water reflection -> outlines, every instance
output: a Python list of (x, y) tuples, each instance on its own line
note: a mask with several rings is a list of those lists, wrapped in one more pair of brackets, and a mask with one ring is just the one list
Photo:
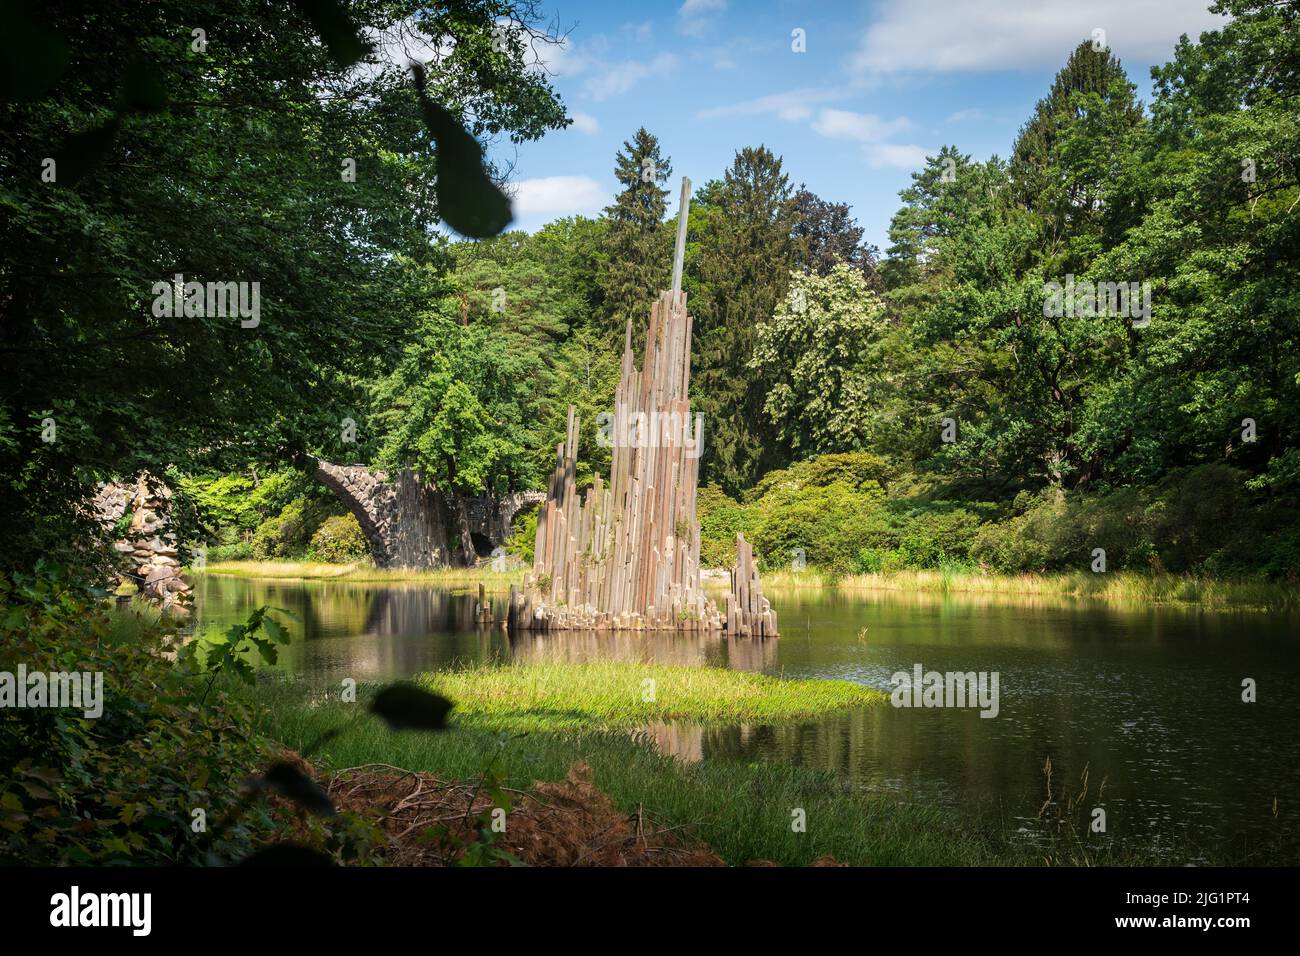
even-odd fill
[(255, 608), (265, 605), (288, 609), (294, 617), (287, 623), (293, 639), (281, 658), (282, 669), (325, 679), (348, 676), (361, 680), (395, 679), (428, 670), (475, 661), (561, 662), (576, 663), (602, 660), (725, 667), (756, 672), (768, 672), (776, 666), (777, 642), (669, 632), (521, 632), (512, 640), (506, 637), (503, 625), (508, 599), (505, 595), (489, 595), (495, 624), (480, 624), (475, 615), (477, 596), (468, 590), (434, 589), (419, 585), (378, 585), (331, 582), (297, 582), (263, 581), (207, 576), (196, 591), (195, 626), (200, 635), (212, 635), (245, 618)]
[[(281, 667), (320, 678), (390, 679), (473, 661), (517, 662), (615, 660), (709, 665), (795, 677), (841, 678), (887, 690), (891, 673), (921, 664), (927, 669), (1000, 672), (1001, 700), (997, 719), (980, 719), (976, 710), (898, 710), (884, 706), (791, 725), (700, 728), (675, 725), (648, 726), (644, 735), (663, 751), (688, 760), (772, 760), (836, 771), (864, 785), (988, 814), (1029, 830), (1042, 829), (1037, 814), (1046, 797), (1045, 761), (1051, 759), (1055, 797), (1079, 797), (1082, 808), (1105, 807), (1111, 838), (1186, 847), (1280, 846), (1300, 850), (1294, 794), (1300, 791), (1300, 660), (1296, 616), (1167, 608), (1131, 608), (1057, 599), (1018, 604), (953, 596), (797, 591), (775, 595), (784, 629), (780, 640), (763, 642), (670, 634), (523, 634), (512, 643), (500, 627), (478, 626), (471, 592), (416, 586), (256, 581), (208, 576), (197, 589), (195, 618), (200, 631), (224, 629), (261, 604), (288, 608), (298, 616)], [(1240, 682), (1247, 676), (1259, 682), (1258, 703), (1242, 703)], [(496, 619), (504, 617), (506, 595), (493, 597)]]

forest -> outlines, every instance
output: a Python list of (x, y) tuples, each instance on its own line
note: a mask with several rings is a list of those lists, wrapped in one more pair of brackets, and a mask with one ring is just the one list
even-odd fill
[[(609, 162), (619, 187), (600, 214), (563, 216), (532, 230), (510, 228), (511, 169), (484, 145), (529, 146), (575, 122), (536, 53), (565, 41), (535, 0), (341, 0), (4, 3), (0, 41), (0, 643), (3, 666), (108, 672), (102, 722), (7, 708), (0, 726), (0, 864), (225, 864), (289, 839), (334, 863), (603, 864), (885, 863), (895, 865), (1222, 862), (1182, 835), (1149, 845), (1090, 842), (1086, 804), (1063, 789), (1127, 747), (1057, 758), (1037, 751), (1014, 767), (1059, 828), (1046, 850), (952, 819), (944, 809), (841, 783), (864, 766), (887, 695), (844, 663), (894, 626), (871, 609), (825, 626), (836, 642), (823, 670), (768, 646), (659, 647), (662, 659), (538, 661), (535, 669), (492, 666), (489, 653), (527, 661), (537, 648), (496, 632), (491, 600), (451, 586), (384, 590), (365, 528), (315, 470), (319, 461), (416, 476), (432, 490), (469, 501), (545, 489), (573, 407), (581, 420), (576, 486), (584, 490), (612, 467), (600, 423), (613, 405), (626, 341), (644, 343), (653, 300), (671, 284), (680, 177), (692, 177), (682, 284), (694, 323), (689, 394), (703, 426), (698, 498), (700, 565), (730, 570), (742, 533), (772, 584), (919, 590), (1027, 593), (1053, 580), (1072, 599), (1116, 579), (1153, 604), (1241, 604), (1261, 613), (1300, 606), (1300, 10), (1284, 2), (1216, 0), (1219, 28), (1181, 39), (1151, 74), (1149, 102), (1113, 50), (1081, 34), (1003, 155), (981, 158), (949, 142), (912, 171), (878, 248), (852, 207), (760, 141), (731, 143), (722, 169), (680, 169), (671, 143), (631, 117)], [(197, 604), (174, 619), (146, 603), (123, 536), (155, 536), (154, 517), (101, 513), (104, 488), (142, 477), (167, 491), (160, 561), (193, 582)], [(345, 771), (399, 763), (464, 809), (464, 826), (368, 815), (396, 785), (390, 777), (339, 790)], [(497, 587), (532, 562), (538, 511), (521, 508), (498, 559), (452, 528), (453, 569)], [(496, 811), (544, 829), (546, 801), (571, 801), (590, 816), (551, 858), (495, 835)], [(1233, 862), (1295, 862), (1288, 809), (1274, 836), (1231, 844)], [(785, 723), (844, 718), (817, 759)], [(326, 691), (280, 672), (311, 658), (313, 639), (331, 667)], [(294, 567), (339, 580), (336, 592), (286, 591)], [(974, 763), (977, 734), (963, 723), (937, 744)], [(394, 744), (398, 731), (443, 731), (454, 700), (461, 724), (427, 744)], [(816, 633), (815, 613), (793, 596), (782, 625)], [(789, 829), (791, 806), (829, 823), (813, 838)], [(598, 825), (632, 830), (608, 853), (587, 839)], [(333, 651), (336, 627), (389, 648)], [(358, 693), (380, 726), (340, 716)], [(1087, 626), (1108, 634), (1111, 611), (1088, 606)], [(380, 684), (399, 663), (417, 685)], [(449, 634), (447, 649), (397, 639)], [(193, 830), (194, 805), (221, 825)], [(1041, 635), (1038, 609), (1013, 623)], [(393, 49), (425, 51), (414, 68)]]
[[(900, 197), (885, 251), (866, 246), (849, 206), (814, 194), (762, 143), (744, 146), (699, 189), (691, 207), (684, 284), (696, 325), (693, 384), (706, 431), (701, 481), (706, 556), (724, 567), (738, 529), (750, 535), (767, 568), (785, 567), (798, 549), (810, 564), (838, 574), (941, 568), (1002, 572), (1085, 570), (1101, 546), (1112, 568), (1295, 580), (1300, 571), (1300, 461), (1296, 450), (1299, 390), (1294, 75), (1268, 53), (1285, 14), (1272, 5), (1245, 5), (1221, 32), (1183, 43), (1156, 73), (1156, 99), (1144, 105), (1119, 60), (1085, 40), (1072, 52), (1020, 131), (1009, 157), (976, 161), (954, 143), (930, 158)], [(599, 412), (611, 407), (627, 321), (643, 337), (650, 301), (667, 283), (672, 257), (672, 156), (644, 127), (630, 133), (613, 166), (622, 190), (599, 218), (562, 218), (536, 231), (429, 248), (426, 268), (406, 267), (394, 288), (409, 290), (407, 336), (384, 353), (366, 349), (375, 366), (320, 385), (311, 422), (259, 438), (381, 467), (413, 467), (446, 489), (472, 494), (541, 487), (572, 403), (584, 422), (581, 484), (609, 467), (596, 433)], [(214, 558), (305, 556), (316, 527), (339, 508), (275, 458), (232, 466), (227, 444), (223, 463), (175, 463)], [(1092, 306), (1084, 284), (1141, 284), (1149, 316)], [(1052, 309), (1050, 287), (1069, 283), (1079, 308)], [(355, 421), (354, 447), (341, 445), (341, 419)], [(348, 557), (364, 555), (364, 541), (353, 531)], [(525, 527), (517, 548), (525, 559), (531, 544)]]

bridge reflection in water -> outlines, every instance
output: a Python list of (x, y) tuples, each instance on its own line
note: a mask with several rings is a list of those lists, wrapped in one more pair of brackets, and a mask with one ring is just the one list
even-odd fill
[(376, 584), (336, 582), (253, 580), (207, 575), (196, 588), (194, 621), (197, 634), (213, 636), (244, 620), (251, 611), (263, 605), (288, 609), (295, 617), (287, 622), (293, 640), (281, 655), (279, 668), (314, 679), (392, 680), (431, 670), (482, 661), (533, 663), (558, 662), (622, 661), (684, 665), (702, 664), (756, 672), (773, 669), (778, 642), (684, 632), (523, 632), (510, 640), (503, 625), (509, 595), (490, 594), (495, 625), (480, 624), (476, 617), (476, 593), (467, 588), (434, 588), (420, 584)]

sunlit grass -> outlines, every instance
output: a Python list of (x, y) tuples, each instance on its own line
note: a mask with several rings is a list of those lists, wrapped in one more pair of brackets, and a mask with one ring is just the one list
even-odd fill
[[(268, 682), (258, 687), (261, 730), (287, 747), (304, 753), (323, 772), (376, 764), (394, 769), (427, 772), (447, 780), (474, 781), (490, 766), (505, 786), (526, 790), (539, 781), (560, 781), (579, 760), (592, 768), (595, 785), (629, 816), (645, 814), (658, 827), (679, 828), (684, 838), (702, 841), (733, 866), (764, 860), (790, 866), (807, 865), (826, 857), (851, 865), (932, 866), (1155, 864), (1169, 861), (1145, 850), (1121, 851), (1090, 846), (1085, 835), (1063, 836), (1051, 847), (1032, 846), (1017, 836), (1004, 820), (967, 820), (952, 810), (863, 789), (836, 773), (777, 763), (718, 760), (687, 762), (658, 753), (642, 736), (610, 730), (585, 730), (510, 732), (464, 719), (440, 733), (393, 732), (365, 709), (373, 688), (363, 685), (354, 704), (314, 695), (303, 685)], [(456, 707), (462, 714), (476, 711), (476, 702), (461, 696)], [(803, 831), (794, 828), (795, 811), (802, 811)]]
[[(1086, 599), (1135, 604), (1182, 604), (1207, 607), (1284, 609), (1300, 607), (1300, 586), (1259, 578), (1216, 578), (1186, 574), (1160, 574), (1136, 571), (1023, 573), (1011, 575), (955, 570), (913, 570), (839, 576), (810, 567), (802, 572), (783, 570), (763, 573), (762, 586), (769, 591), (797, 588), (832, 588), (847, 591), (891, 591), (981, 595), (1007, 602), (1029, 598)], [(524, 571), (495, 572), (487, 568), (453, 568), (433, 570), (378, 569), (368, 563), (338, 564), (304, 561), (234, 561), (209, 564), (207, 573), (249, 578), (381, 582), (417, 582), (450, 587), (483, 584), (492, 591), (504, 591), (523, 581)], [(729, 586), (726, 577), (708, 577), (703, 584), (711, 593)]]
[(497, 573), (487, 568), (452, 568), (425, 570), (415, 569), (381, 569), (368, 562), (341, 564), (307, 561), (230, 561), (209, 563), (206, 573), (246, 578), (351, 581), (360, 582), (424, 582), (432, 585), (453, 586), (484, 583), (487, 588), (508, 590), (511, 584), (521, 584), (524, 574), (521, 569)]
[[(505, 785), (525, 790), (538, 781), (559, 781), (580, 760), (592, 768), (595, 783), (628, 815), (643, 814), (660, 827), (679, 828), (685, 838), (703, 841), (731, 864), (765, 861), (802, 866), (829, 855), (842, 862), (864, 865), (985, 865), (1007, 862), (990, 843), (963, 828), (954, 814), (852, 789), (833, 774), (776, 764), (686, 763), (660, 754), (627, 734), (600, 732), (510, 734), (461, 724), (441, 733), (396, 733), (364, 712), (364, 697), (356, 704), (328, 702), (307, 703), (288, 690), (262, 688), (264, 731), (290, 748), (302, 751), (331, 731), (341, 731), (309, 757), (319, 768), (328, 770), (375, 764), (433, 773), (445, 779), (473, 781), (491, 764)], [(802, 809), (807, 832), (792, 828), (792, 812)]]
[(1276, 609), (1300, 607), (1300, 587), (1262, 579), (1209, 578), (1204, 576), (1147, 573), (1130, 571), (1029, 573), (1010, 575), (959, 571), (927, 570), (849, 575), (840, 577), (811, 569), (804, 572), (781, 571), (764, 574), (762, 580), (766, 592), (786, 588), (834, 588), (847, 591), (910, 591), (995, 596), (1012, 601), (1019, 597), (1034, 598), (1090, 599), (1116, 603), (1149, 604), (1187, 604), (1203, 606)]
[(806, 718), (852, 707), (872, 706), (888, 699), (883, 692), (845, 681), (778, 678), (759, 674), (708, 667), (606, 662), (573, 664), (549, 663), (501, 667), (483, 666), (420, 676), (419, 682), (456, 702), (456, 719), (474, 724), (519, 730), (638, 727), (654, 721), (687, 721), (693, 723), (771, 722)]

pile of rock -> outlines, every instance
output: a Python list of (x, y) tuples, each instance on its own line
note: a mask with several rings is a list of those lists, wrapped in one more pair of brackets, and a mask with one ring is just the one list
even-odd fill
[(114, 541), (114, 549), (126, 558), (128, 569), (126, 573), (137, 585), (143, 595), (167, 608), (181, 607), (191, 588), (180, 575), (181, 561), (175, 534), (170, 529), (168, 520), (171, 492), (163, 483), (142, 474), (134, 483), (108, 483), (101, 487), (94, 500), (95, 513), (105, 528), (116, 529), (122, 524), (124, 515), (130, 514), (129, 523), (124, 533)]

